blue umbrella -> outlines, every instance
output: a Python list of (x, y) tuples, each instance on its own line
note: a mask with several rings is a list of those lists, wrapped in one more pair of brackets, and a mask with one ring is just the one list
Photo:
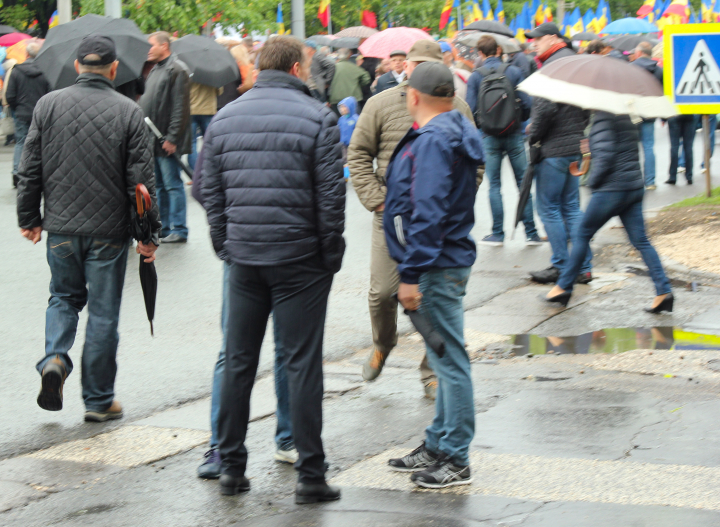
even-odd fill
[(615, 21), (607, 25), (602, 31), (602, 33), (610, 35), (617, 34), (629, 34), (650, 33), (659, 31), (657, 27), (643, 19), (631, 18), (624, 18)]

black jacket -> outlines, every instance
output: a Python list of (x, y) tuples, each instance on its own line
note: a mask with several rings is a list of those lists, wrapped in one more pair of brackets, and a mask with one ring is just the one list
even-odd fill
[[(177, 155), (189, 154), (191, 149), (190, 85), (188, 67), (173, 54), (154, 66), (148, 76), (145, 87), (145, 91), (139, 101), (141, 107), (145, 115), (150, 118), (169, 142), (177, 146)], [(167, 155), (162, 149), (159, 142), (155, 141), (155, 155)]]
[[(124, 238), (129, 236), (130, 209), (135, 206), (135, 186), (142, 182), (149, 191), (153, 204), (150, 212), (155, 232), (159, 232), (160, 226), (155, 194), (154, 161), (142, 112), (135, 102), (115, 91), (111, 81), (100, 75), (86, 73), (79, 76), (75, 85), (51, 93), (41, 99), (36, 106), (18, 171), (17, 209), (20, 228), (31, 228), (42, 225), (43, 229), (52, 233), (110, 238)], [(44, 197), (44, 216), (40, 212), (41, 196)]]
[(663, 85), (663, 68), (659, 66), (658, 62), (648, 57), (641, 56), (631, 63), (644, 69), (653, 75), (657, 79), (661, 86)]
[(399, 84), (391, 71), (389, 71), (379, 77), (377, 81), (374, 94), (382, 93), (381, 92), (399, 85)]
[(15, 118), (26, 121), (31, 121), (34, 108), (39, 99), (51, 91), (50, 85), (40, 70), (35, 64), (33, 59), (28, 59), (23, 63), (15, 65), (12, 69), (6, 91), (6, 98)]
[(220, 257), (242, 265), (259, 266), (285, 265), (304, 260), (319, 253), (326, 268), (333, 272), (339, 271), (345, 247), (342, 235), (344, 228), (345, 193), (339, 131), (335, 114), (310, 96), (308, 87), (294, 76), (275, 70), (261, 71), (254, 88), (216, 114), (205, 136), (202, 194), (209, 221), (213, 246)]
[[(543, 158), (565, 157), (580, 155), (580, 143), (588, 123), (589, 113), (577, 107), (553, 102), (543, 98), (534, 97), (531, 115), (531, 125), (529, 135), (529, 141), (531, 145), (540, 142), (541, 146), (541, 153)], [(573, 51), (566, 47), (557, 51), (544, 62), (544, 66), (560, 58), (576, 55)]]
[(639, 134), (637, 125), (633, 124), (627, 115), (618, 116), (605, 112), (597, 111), (594, 116), (589, 138), (590, 148), (592, 156), (592, 164), (587, 186), (595, 192), (600, 191), (629, 191), (643, 188), (644, 182), (640, 164), (638, 146)]

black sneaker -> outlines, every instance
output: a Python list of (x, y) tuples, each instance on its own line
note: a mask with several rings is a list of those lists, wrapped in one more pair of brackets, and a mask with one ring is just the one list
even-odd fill
[(217, 479), (220, 477), (221, 465), (221, 460), (218, 448), (212, 448), (204, 454), (205, 460), (197, 469), (198, 478), (209, 479)]
[(438, 459), (438, 455), (431, 452), (425, 446), (425, 441), (420, 446), (407, 455), (401, 458), (390, 459), (388, 463), (392, 470), (402, 472), (415, 472), (423, 470), (435, 464)]
[(535, 282), (542, 284), (556, 283), (558, 279), (560, 274), (560, 270), (553, 266), (548, 267), (548, 268), (541, 271), (533, 272), (530, 273), (531, 279)]
[(585, 273), (580, 273), (577, 277), (575, 283), (580, 284), (586, 284), (590, 283), (593, 279), (591, 272), (587, 272)]
[(471, 471), (469, 466), (460, 466), (453, 464), (447, 457), (442, 456), (437, 463), (425, 470), (416, 473), (411, 476), (411, 481), (420, 487), (435, 489), (440, 489), (452, 486), (466, 485), (472, 483)]

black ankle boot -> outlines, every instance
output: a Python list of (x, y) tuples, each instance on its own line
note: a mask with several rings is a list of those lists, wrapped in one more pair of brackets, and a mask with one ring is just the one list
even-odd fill
[(235, 495), (242, 492), (246, 492), (250, 490), (250, 482), (245, 476), (237, 477), (231, 476), (226, 474), (222, 474), (219, 481), (221, 493), (223, 495)]
[(309, 504), (330, 501), (339, 500), (341, 496), (341, 492), (339, 488), (331, 486), (324, 482), (322, 483), (305, 483), (299, 482), (296, 487), (296, 504)]

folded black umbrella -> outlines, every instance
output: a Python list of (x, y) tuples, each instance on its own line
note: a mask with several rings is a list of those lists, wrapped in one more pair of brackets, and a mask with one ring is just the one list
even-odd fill
[(227, 49), (210, 38), (196, 35), (187, 35), (172, 43), (172, 49), (181, 61), (187, 65), (191, 73), (191, 80), (196, 83), (219, 88), (239, 78), (240, 72), (236, 61)]
[(534, 164), (540, 161), (540, 147), (538, 146), (531, 145), (530, 150), (530, 162), (527, 167), (519, 191), (519, 198), (513, 230), (514, 231), (517, 226), (524, 218), (524, 211), (530, 196), (534, 174)]
[[(165, 138), (149, 117), (145, 117), (144, 121), (148, 126), (151, 130), (160, 144), (164, 143)], [(181, 157), (176, 153), (171, 155), (178, 163), (182, 170), (191, 178), (189, 179), (193, 179), (194, 173), (187, 163), (183, 161)]]
[[(436, 331), (430, 319), (420, 310), (412, 311), (404, 309), (404, 313), (409, 317), (413, 325), (423, 338), (427, 345), (441, 358), (445, 355), (445, 342), (441, 335)], [(394, 296), (397, 301), (397, 293)]]
[(141, 76), (150, 46), (145, 36), (132, 20), (126, 19), (117, 19), (93, 15), (87, 15), (67, 23), (59, 25), (49, 30), (47, 37), (35, 61), (53, 88), (60, 89), (74, 84), (78, 76), (74, 66), (79, 45), (84, 37), (93, 34), (98, 34), (110, 37), (115, 44), (119, 64), (115, 84), (117, 86), (136, 79)]
[[(148, 212), (151, 208), (151, 199), (146, 187), (142, 184), (136, 185), (136, 207), (133, 211), (131, 222), (131, 234), (134, 239), (147, 245), (153, 242), (153, 236), (152, 227)], [(154, 319), (157, 289), (157, 274), (154, 262), (145, 263), (146, 256), (140, 255), (139, 275), (144, 298), (147, 316), (150, 323), (151, 335), (154, 335), (153, 321)]]

